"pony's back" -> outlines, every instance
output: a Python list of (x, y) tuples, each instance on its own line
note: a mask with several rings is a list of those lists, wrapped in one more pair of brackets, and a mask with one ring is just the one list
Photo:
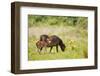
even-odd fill
[(40, 41), (45, 41), (46, 43), (47, 39), (48, 37), (49, 39), (49, 36), (44, 34), (45, 35), (41, 35), (40, 37)]

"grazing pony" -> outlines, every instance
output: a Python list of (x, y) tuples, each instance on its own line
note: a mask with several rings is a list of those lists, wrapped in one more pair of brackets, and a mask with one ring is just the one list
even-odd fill
[(55, 46), (56, 48), (57, 53), (58, 51), (58, 47), (59, 45), (61, 49), (64, 53), (65, 49), (65, 45), (61, 39), (57, 36), (55, 35), (50, 36), (47, 40), (48, 42), (49, 40), (49, 45), (48, 43), (47, 47), (50, 47), (50, 52), (51, 52), (53, 47)]
[[(65, 44), (63, 42), (58, 36), (54, 35), (50, 36), (46, 35), (42, 35), (41, 34), (40, 39), (36, 44), (36, 45), (39, 50), (39, 54), (42, 50), (44, 46), (46, 48), (46, 47), (50, 47), (50, 54), (51, 52), (53, 47), (55, 46), (56, 48), (57, 53), (58, 51), (58, 47), (59, 45), (61, 49), (64, 53), (65, 49)], [(46, 50), (47, 49), (45, 49), (45, 50)]]

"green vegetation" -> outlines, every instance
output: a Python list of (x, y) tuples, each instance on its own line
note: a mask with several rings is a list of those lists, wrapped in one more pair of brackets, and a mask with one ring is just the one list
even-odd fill
[[(62, 59), (74, 59), (87, 58), (88, 56), (88, 31), (87, 33), (88, 18), (86, 17), (79, 17), (63, 16), (44, 16), (32, 15), (28, 15), (28, 20), (29, 32), (28, 49), (28, 59), (31, 60), (45, 60)], [(52, 35), (56, 35), (60, 37), (63, 41), (66, 46), (65, 52), (62, 52), (60, 48), (59, 47), (59, 51), (57, 54), (55, 47), (52, 49), (52, 53), (49, 53), (49, 50), (50, 48), (47, 49), (47, 52), (44, 48), (43, 50), (41, 54), (41, 56), (37, 51), (37, 49), (35, 44), (39, 39), (40, 35), (43, 35), (41, 34), (46, 34), (50, 36)]]
[(36, 16), (30, 15), (28, 17), (28, 23), (29, 27), (36, 26), (50, 26), (48, 25), (53, 26), (75, 26), (73, 27), (77, 26), (81, 28), (82, 28), (86, 29), (87, 27), (87, 22), (88, 24), (87, 19), (87, 17), (76, 17), (66, 16), (68, 17), (64, 16), (40, 16), (36, 15), (38, 16), (34, 15)]

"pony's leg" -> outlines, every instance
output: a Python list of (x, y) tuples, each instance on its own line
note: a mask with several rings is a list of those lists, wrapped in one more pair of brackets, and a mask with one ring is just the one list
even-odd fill
[(37, 48), (36, 52), (40, 53), (40, 48), (37, 47)]
[(41, 54), (41, 52), (43, 48), (40, 48), (39, 54)]
[(56, 51), (58, 52), (58, 44), (56, 47)]
[(38, 48), (37, 47), (37, 52), (40, 53), (40, 49)]
[(45, 50), (44, 53), (46, 53), (47, 49), (46, 45), (45, 48), (44, 46)]
[(51, 52), (53, 47), (50, 48), (50, 54)]

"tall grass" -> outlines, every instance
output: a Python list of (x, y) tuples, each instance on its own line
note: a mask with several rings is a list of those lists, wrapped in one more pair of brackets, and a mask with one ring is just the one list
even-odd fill
[[(29, 32), (28, 49), (28, 59), (31, 60), (44, 60), (61, 59), (72, 59), (87, 58), (88, 56), (88, 40), (87, 42), (88, 37), (87, 28), (86, 26), (87, 22), (87, 18), (83, 17), (84, 18), (80, 17), (61, 17), (49, 16), (37, 16), (29, 15), (28, 19), (29, 21), (28, 26), (29, 24)], [(60, 48), (59, 47), (59, 51), (57, 54), (55, 46), (52, 50), (52, 53), (49, 53), (49, 50), (50, 48), (47, 49), (47, 52), (44, 48), (41, 55), (37, 52), (36, 43), (39, 39), (40, 35), (43, 35), (41, 34), (46, 34), (50, 36), (52, 35), (56, 35), (60, 37), (63, 41), (66, 47), (65, 52), (62, 52)], [(67, 25), (62, 25), (66, 23), (63, 22), (64, 20), (65, 19), (70, 22), (71, 21), (71, 25), (65, 24)], [(40, 17), (37, 19), (41, 19), (39, 21), (35, 21), (35, 17)], [(76, 19), (76, 23), (74, 25), (74, 23), (74, 18)], [(63, 19), (63, 20), (58, 23), (59, 19)], [(56, 22), (55, 24), (50, 24), (54, 22), (53, 21), (57, 21)], [(84, 26), (81, 26), (81, 24), (83, 25), (84, 23)], [(76, 24), (79, 23), (78, 25)], [(44, 22), (43, 20), (44, 18)], [(72, 19), (73, 19), (72, 21), (71, 19)], [(82, 20), (83, 18), (83, 22)], [(51, 19), (51, 23), (50, 21)], [(67, 23), (69, 22), (65, 22)], [(53, 20), (54, 19), (56, 20)]]

